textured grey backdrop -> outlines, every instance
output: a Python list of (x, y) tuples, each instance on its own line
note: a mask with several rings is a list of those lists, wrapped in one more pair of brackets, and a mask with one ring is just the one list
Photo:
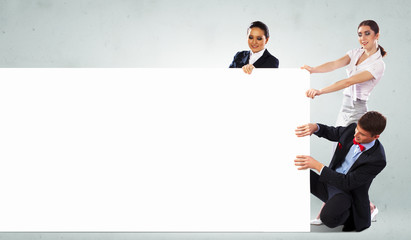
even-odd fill
[[(410, 99), (411, 81), (407, 80), (411, 73), (409, 57), (411, 50), (411, 2), (406, 0), (379, 1), (295, 0), (211, 0), (205, 1), (191, 0), (0, 0), (0, 67), (160, 67), (183, 68), (188, 67), (219, 68), (228, 66), (237, 51), (247, 49), (246, 28), (251, 21), (262, 20), (269, 26), (271, 33), (268, 50), (280, 59), (280, 67), (295, 68), (304, 64), (315, 65), (341, 57), (350, 49), (359, 47), (356, 35), (356, 26), (364, 19), (374, 19), (379, 23), (381, 30), (380, 44), (387, 50), (388, 55), (384, 60), (387, 67), (384, 77), (372, 94), (369, 106), (371, 110), (377, 110), (388, 116), (388, 126), (381, 139), (386, 149), (388, 166), (375, 180), (370, 191), (371, 198), (380, 209), (377, 222), (369, 229), (361, 233), (329, 233), (326, 228), (313, 227), (311, 233), (103, 233), (0, 233), (0, 239), (293, 239), (297, 238), (314, 239), (345, 239), (353, 236), (363, 239), (404, 239), (411, 234), (408, 221), (411, 214), (411, 195), (409, 186), (411, 163), (410, 158), (406, 153), (411, 114), (407, 103)], [(334, 124), (342, 99), (341, 92), (319, 97), (311, 102), (311, 121)], [(321, 161), (328, 162), (331, 154), (331, 144), (313, 137), (311, 149), (312, 155)], [(345, 70), (339, 70), (329, 74), (312, 75), (312, 87), (321, 87), (346, 77)], [(312, 217), (316, 215), (320, 202), (312, 198)], [(292, 89), (279, 89), (279, 91), (292, 91)]]

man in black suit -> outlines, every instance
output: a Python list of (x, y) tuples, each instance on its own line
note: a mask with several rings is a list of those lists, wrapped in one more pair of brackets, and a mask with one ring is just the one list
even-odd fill
[(313, 134), (319, 137), (323, 137), (333, 142), (337, 142), (337, 146), (329, 167), (325, 166), (320, 162), (310, 156), (300, 155), (296, 157), (295, 163), (299, 170), (308, 169), (312, 169), (317, 170), (320, 174), (310, 171), (310, 183), (311, 193), (317, 197), (325, 203), (320, 216), (321, 221), (327, 226), (333, 228), (344, 224), (343, 231), (361, 231), (371, 226), (371, 218), (368, 191), (373, 180), (386, 166), (386, 159), (384, 149), (378, 138), (385, 128), (386, 124), (386, 118), (381, 114), (377, 112), (371, 111), (362, 116), (358, 122), (358, 124), (354, 123), (346, 127), (331, 127), (324, 125), (311, 123), (297, 127), (296, 134), (299, 138)]

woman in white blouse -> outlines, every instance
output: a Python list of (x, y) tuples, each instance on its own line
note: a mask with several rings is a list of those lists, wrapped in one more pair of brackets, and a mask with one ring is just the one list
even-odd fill
[[(365, 20), (359, 24), (357, 31), (358, 33), (358, 38), (361, 48), (359, 48), (348, 51), (346, 55), (337, 60), (325, 63), (316, 67), (312, 67), (305, 65), (300, 68), (308, 70), (311, 73), (322, 73), (329, 72), (347, 66), (346, 70), (348, 77), (319, 90), (315, 89), (309, 89), (306, 93), (307, 97), (314, 99), (317, 96), (337, 91), (344, 89), (343, 94), (343, 101), (341, 109), (336, 122), (336, 126), (347, 126), (352, 123), (356, 123), (362, 115), (368, 112), (367, 103), (370, 93), (383, 76), (385, 69), (385, 64), (382, 59), (386, 55), (386, 51), (377, 43), (380, 36), (378, 24), (372, 20)], [(373, 220), (379, 210), (370, 202), (371, 215)], [(312, 220), (311, 224), (322, 224), (318, 214), (317, 219)]]
[(322, 73), (329, 72), (348, 65), (346, 70), (348, 77), (322, 89), (309, 89), (306, 93), (307, 97), (314, 98), (321, 95), (337, 91), (344, 89), (343, 105), (337, 120), (337, 126), (347, 126), (352, 123), (357, 121), (367, 110), (367, 100), (372, 90), (382, 77), (385, 69), (385, 64), (382, 59), (387, 53), (378, 43), (379, 33), (379, 28), (376, 22), (372, 20), (367, 20), (360, 23), (358, 30), (358, 38), (361, 48), (351, 50), (343, 57), (337, 60), (325, 63), (316, 67), (312, 67), (305, 65), (300, 68), (308, 70), (311, 73)]

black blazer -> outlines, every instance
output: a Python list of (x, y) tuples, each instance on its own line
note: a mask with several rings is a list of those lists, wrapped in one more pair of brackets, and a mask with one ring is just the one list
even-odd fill
[(331, 141), (338, 142), (335, 152), (331, 161), (329, 167), (324, 167), (319, 178), (319, 181), (336, 187), (351, 195), (353, 202), (351, 212), (352, 218), (350, 218), (345, 225), (346, 230), (352, 230), (361, 231), (367, 228), (371, 225), (371, 221), (368, 191), (373, 180), (386, 166), (386, 160), (384, 148), (377, 138), (374, 146), (362, 153), (346, 174), (341, 174), (335, 171), (344, 161), (347, 154), (353, 144), (354, 135), (357, 124), (353, 123), (347, 127), (330, 127), (319, 123), (320, 129), (315, 135), (326, 138)]
[[(278, 68), (279, 66), (279, 60), (268, 52), (267, 48), (261, 57), (253, 64), (255, 68)], [(237, 54), (235, 55), (233, 60), (229, 67), (230, 68), (241, 68), (249, 63), (250, 53), (250, 51), (240, 51), (242, 52), (237, 52)]]

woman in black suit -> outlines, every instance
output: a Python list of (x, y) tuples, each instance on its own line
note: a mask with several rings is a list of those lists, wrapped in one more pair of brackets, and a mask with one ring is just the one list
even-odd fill
[(233, 61), (229, 67), (232, 68), (242, 68), (245, 73), (250, 74), (254, 68), (278, 68), (279, 64), (279, 60), (268, 52), (268, 51), (265, 47), (269, 39), (269, 31), (267, 26), (263, 23), (259, 21), (256, 21), (251, 23), (250, 27), (248, 29), (248, 44), (251, 51), (244, 51), (238, 52), (234, 57)]

